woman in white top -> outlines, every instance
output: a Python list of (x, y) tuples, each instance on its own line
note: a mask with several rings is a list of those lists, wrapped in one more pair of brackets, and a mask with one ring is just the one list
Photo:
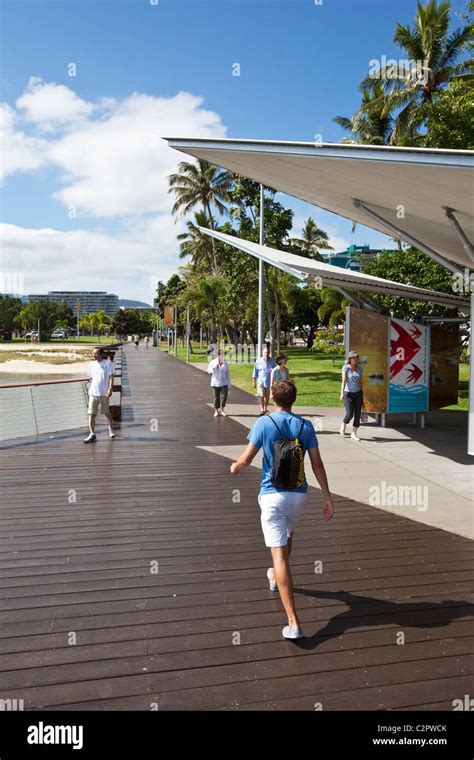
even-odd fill
[(344, 403), (345, 411), (345, 415), (340, 430), (340, 435), (344, 436), (347, 425), (353, 417), (353, 430), (351, 434), (351, 438), (356, 441), (360, 440), (357, 434), (360, 423), (361, 412), (363, 403), (362, 368), (359, 364), (359, 355), (354, 351), (350, 351), (348, 355), (347, 362), (342, 369), (341, 399)]
[(211, 384), (214, 394), (214, 418), (220, 414), (226, 416), (224, 409), (227, 400), (228, 394), (231, 384), (229, 368), (228, 364), (224, 359), (223, 352), (220, 348), (217, 353), (217, 358), (212, 360), (208, 365), (207, 372), (212, 375), (211, 380)]

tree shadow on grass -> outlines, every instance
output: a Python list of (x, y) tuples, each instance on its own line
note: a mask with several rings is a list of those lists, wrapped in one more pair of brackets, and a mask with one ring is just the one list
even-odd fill
[(341, 381), (341, 373), (337, 370), (333, 371), (304, 371), (300, 372), (296, 371), (291, 373), (291, 378), (294, 378), (296, 382), (300, 378), (305, 378), (311, 381), (325, 381), (329, 380), (334, 381)]
[(446, 627), (454, 620), (471, 615), (474, 611), (474, 603), (462, 600), (447, 600), (440, 602), (394, 602), (367, 596), (353, 594), (342, 590), (337, 592), (316, 591), (298, 588), (294, 588), (294, 593), (320, 599), (334, 599), (347, 605), (348, 609), (332, 618), (323, 627), (312, 634), (296, 642), (300, 648), (311, 650), (335, 636), (339, 636), (347, 631), (361, 627), (377, 627), (388, 623), (397, 626), (402, 630), (406, 628), (427, 628)]

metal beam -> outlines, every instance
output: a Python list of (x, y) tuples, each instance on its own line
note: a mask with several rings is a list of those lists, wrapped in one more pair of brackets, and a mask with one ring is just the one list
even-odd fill
[(474, 246), (469, 240), (457, 219), (454, 214), (454, 209), (447, 207), (443, 206), (446, 215), (451, 225), (457, 234), (460, 239), (465, 251), (470, 258), (474, 264)]
[(363, 306), (363, 302), (351, 295), (344, 289), (340, 287), (334, 287), (334, 289), (341, 293), (348, 301), (358, 308), (360, 308)]
[(442, 266), (456, 274), (462, 274), (463, 270), (457, 265), (444, 258), (432, 249), (405, 231), (398, 227), (375, 212), (358, 199), (353, 198), (352, 201), (354, 207), (365, 213), (371, 218), (382, 224), (398, 238), (401, 238), (411, 245), (421, 250)]

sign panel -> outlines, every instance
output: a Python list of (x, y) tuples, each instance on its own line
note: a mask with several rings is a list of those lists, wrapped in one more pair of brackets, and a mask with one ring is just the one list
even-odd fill
[(429, 327), (420, 324), (398, 319), (390, 318), (390, 368), (388, 412), (424, 412), (428, 410), (429, 388)]
[(174, 307), (172, 306), (164, 306), (164, 326), (166, 327), (170, 327), (174, 326)]
[(348, 338), (346, 345), (346, 356), (349, 350), (354, 350), (358, 352), (363, 370), (363, 380), (364, 400), (366, 411), (371, 412), (383, 413), (387, 412), (388, 364), (387, 357), (387, 344), (389, 325), (389, 317), (353, 307), (348, 307), (346, 314), (346, 327)]
[(429, 406), (430, 410), (436, 409), (458, 403), (459, 366), (459, 331), (457, 327), (449, 329), (434, 325), (431, 328), (430, 373), (430, 395)]

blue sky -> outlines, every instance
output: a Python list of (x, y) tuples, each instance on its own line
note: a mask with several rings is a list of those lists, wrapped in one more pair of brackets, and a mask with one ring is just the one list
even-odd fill
[[(26, 293), (61, 288), (106, 289), (127, 297), (150, 301), (153, 279), (166, 279), (179, 265), (175, 236), (183, 224), (174, 225), (169, 214), (171, 197), (166, 195), (165, 176), (183, 156), (157, 144), (160, 134), (201, 135), (311, 141), (319, 133), (325, 142), (339, 141), (344, 133), (331, 119), (337, 114), (351, 116), (359, 105), (358, 85), (373, 58), (401, 56), (392, 40), (396, 22), (412, 23), (416, 7), (414, 0), (324, 0), (320, 6), (312, 0), (160, 0), (156, 6), (149, 0), (18, 0), (1, 2), (2, 19), (1, 88), (8, 133), (7, 162), (10, 167), (2, 188), (1, 220), (7, 227), (4, 270), (24, 271)], [(352, 236), (350, 222), (283, 195), (280, 200), (295, 210), (295, 234), (299, 234), (301, 222), (311, 214), (329, 232), (336, 249), (348, 242), (392, 245), (386, 237), (360, 226)], [(466, 2), (452, 1), (453, 11), (463, 12)], [(232, 64), (240, 63), (241, 77), (232, 76)], [(76, 76), (69, 76), (68, 65), (74, 63)]]

